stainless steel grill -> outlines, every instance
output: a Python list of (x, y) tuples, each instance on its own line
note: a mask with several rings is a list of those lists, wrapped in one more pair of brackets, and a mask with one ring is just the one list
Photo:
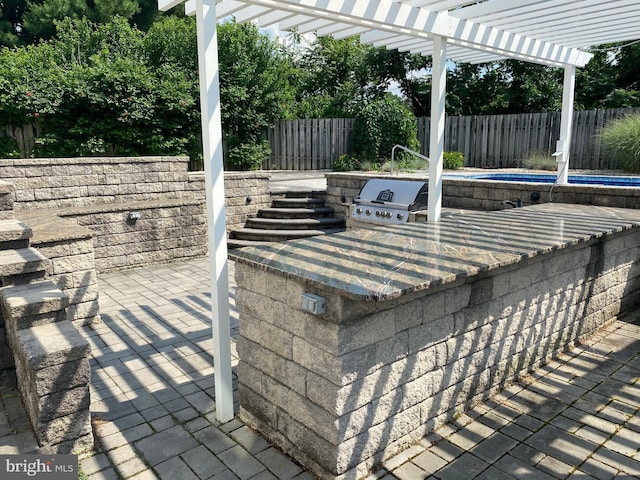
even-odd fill
[(350, 209), (350, 226), (361, 226), (357, 223), (384, 225), (389, 224), (399, 224), (408, 222), (412, 212), (427, 208), (428, 184), (422, 181), (387, 179), (370, 179), (362, 188), (359, 195), (354, 198), (354, 203)]

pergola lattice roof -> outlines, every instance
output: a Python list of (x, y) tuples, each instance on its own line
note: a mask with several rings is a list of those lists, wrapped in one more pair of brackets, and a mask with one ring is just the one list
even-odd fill
[[(632, 40), (640, 37), (640, 6), (636, 0), (487, 0), (483, 1), (447, 0), (223, 0), (216, 3), (217, 18), (233, 15), (239, 23), (254, 21), (261, 27), (277, 26), (281, 30), (295, 29), (301, 33), (315, 32), (320, 36), (333, 35), (336, 39), (359, 34), (363, 43), (428, 55), (432, 54), (434, 34), (448, 39), (447, 55), (449, 59), (459, 62), (481, 63), (506, 58), (513, 58), (555, 66), (573, 65), (583, 67), (592, 56), (580, 50), (599, 44)], [(163, 9), (179, 4), (181, 0), (159, 0)], [(186, 9), (193, 10), (194, 0), (188, 0)]]

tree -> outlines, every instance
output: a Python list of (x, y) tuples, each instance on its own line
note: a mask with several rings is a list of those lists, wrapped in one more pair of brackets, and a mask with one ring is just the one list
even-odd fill
[(594, 58), (582, 69), (578, 70), (576, 77), (576, 101), (578, 108), (585, 109), (635, 107), (640, 106), (640, 43), (634, 43), (624, 46), (613, 44), (601, 45), (593, 50)]
[(357, 105), (361, 104), (369, 96), (366, 88), (373, 78), (367, 70), (365, 60), (368, 52), (372, 47), (362, 45), (357, 37), (353, 37), (337, 40), (330, 37), (317, 37), (301, 55), (297, 62), (299, 66), (299, 75), (296, 79), (296, 116), (304, 118), (343, 117), (352, 117)]
[(394, 145), (399, 144), (414, 150), (419, 150), (419, 144), (417, 134), (417, 122), (415, 116), (399, 98), (389, 93), (365, 105), (357, 114), (353, 128), (355, 153), (359, 160), (374, 163), (379, 163), (391, 157), (391, 153)]
[(337, 40), (331, 37), (314, 38), (310, 46), (297, 56), (300, 74), (296, 80), (298, 108), (295, 113), (301, 117), (353, 117), (365, 105), (376, 99), (383, 98), (393, 82), (397, 83), (404, 94), (411, 101), (417, 100), (411, 88), (411, 78), (413, 73), (427, 67), (430, 63), (430, 58), (362, 44), (357, 36)]
[[(157, 0), (94, 0), (90, 1), (82, 0), (1, 0), (0, 5), (0, 10), (2, 14), (0, 22), (0, 46), (13, 46), (30, 44), (54, 37), (56, 30), (56, 23), (66, 18), (75, 19), (87, 18), (91, 21), (97, 23), (108, 23), (113, 17), (118, 16), (125, 18), (142, 30), (146, 31), (161, 15), (157, 8)], [(177, 8), (174, 13), (181, 12)]]
[[(200, 155), (197, 75), (184, 69), (168, 55), (160, 55), (164, 62), (159, 66), (148, 61), (151, 51), (158, 52), (153, 39), (161, 36), (154, 32), (146, 45), (143, 32), (131, 27), (125, 19), (116, 17), (107, 24), (96, 25), (86, 20), (67, 20), (60, 22), (57, 36), (53, 39), (36, 45), (11, 50), (5, 49), (0, 56), (0, 115), (16, 126), (38, 124), (35, 155), (44, 156), (178, 154), (187, 154), (197, 159)], [(173, 35), (174, 44), (177, 48), (180, 35)], [(191, 37), (195, 45), (195, 33)]]
[[(265, 127), (271, 126), (276, 119), (287, 117), (294, 99), (294, 92), (288, 79), (295, 73), (290, 58), (271, 37), (260, 32), (256, 26), (250, 23), (238, 24), (234, 21), (226, 21), (218, 25), (221, 108), (224, 138), (232, 158), (234, 149), (241, 149), (247, 154), (253, 152), (257, 158), (249, 162), (252, 166), (260, 163), (268, 153), (262, 140), (262, 132)], [(239, 165), (228, 165), (236, 169)], [(249, 145), (256, 145), (254, 149)]]
[(424, 92), (424, 83), (423, 79), (426, 72), (431, 66), (431, 57), (381, 48), (376, 48), (369, 51), (366, 60), (367, 69), (374, 78), (379, 79), (375, 84), (377, 88), (377, 96), (383, 95), (389, 88), (392, 82), (396, 83), (398, 87), (411, 106), (415, 116), (424, 116), (429, 115), (429, 102), (425, 103)]
[(513, 60), (504, 60), (490, 64), (458, 64), (448, 73), (447, 86), (447, 113), (451, 115), (480, 115), (542, 112), (559, 110), (561, 106), (562, 90), (561, 69)]

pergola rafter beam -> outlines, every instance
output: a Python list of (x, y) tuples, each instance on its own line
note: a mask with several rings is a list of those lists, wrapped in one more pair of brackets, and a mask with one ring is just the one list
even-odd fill
[[(380, 0), (376, 2), (368, 2), (349, 0), (245, 0), (245, 4), (286, 11), (305, 17), (298, 25), (309, 21), (308, 16), (339, 23), (343, 23), (362, 28), (369, 28), (396, 34), (404, 34), (420, 38), (432, 38), (435, 34), (446, 38), (449, 45), (457, 45), (488, 52), (555, 66), (568, 64), (583, 66), (590, 59), (590, 55), (578, 50), (549, 43), (506, 31), (456, 18), (445, 12), (436, 12), (388, 0)], [(236, 0), (224, 0), (221, 5), (228, 1), (236, 3)], [(364, 37), (362, 42), (369, 42)]]
[(297, 29), (298, 33), (304, 34), (309, 33), (316, 31), (321, 28), (331, 25), (331, 23), (324, 19), (315, 19), (315, 20), (298, 25)]
[(238, 11), (234, 14), (235, 18), (238, 23), (245, 23), (250, 22), (267, 15), (273, 12), (273, 10), (261, 7), (255, 7), (251, 9), (245, 9)]
[[(365, 27), (356, 27), (348, 26), (348, 27), (336, 32), (332, 34), (334, 38), (338, 40), (341, 39), (350, 37), (356, 35), (360, 35), (369, 31), (369, 29)], [(323, 29), (319, 29), (317, 33), (320, 36), (322, 36)], [(341, 26), (344, 27), (344, 25)]]
[(579, 29), (567, 29), (567, 23), (560, 20), (546, 22), (543, 26), (536, 28), (530, 27), (529, 29), (523, 28), (526, 33), (534, 35), (538, 38), (558, 41), (559, 30), (561, 33), (561, 39), (564, 44), (573, 44), (572, 41), (588, 47), (592, 44), (588, 38), (589, 33), (595, 34), (609, 32), (616, 32), (620, 35), (620, 28), (626, 25), (630, 27), (635, 26), (635, 30), (628, 33), (632, 35), (640, 35), (638, 27), (637, 20), (632, 17), (630, 11), (623, 11), (610, 16), (605, 19), (613, 25), (610, 27), (603, 27), (602, 17), (596, 16), (591, 16), (583, 18), (579, 25)]
[(430, 0), (413, 0), (407, 3), (411, 4), (410, 5), (418, 7), (423, 7), (433, 11), (445, 11), (461, 7), (475, 3), (475, 1), (465, 0), (440, 0), (436, 1)]
[(549, 8), (543, 11), (535, 10), (521, 14), (516, 18), (508, 16), (508, 11), (501, 18), (481, 17), (473, 20), (482, 23), (488, 23), (499, 28), (509, 28), (523, 33), (529, 31), (535, 34), (539, 31), (554, 29), (560, 26), (565, 27), (561, 30), (556, 30), (559, 36), (567, 32), (567, 25), (575, 24), (581, 26), (596, 21), (602, 26), (604, 20), (615, 21), (633, 13), (637, 6), (628, 5), (626, 1), (622, 0), (609, 12), (604, 12), (595, 6), (581, 8), (579, 17), (571, 18), (569, 9), (564, 5)]
[(287, 19), (293, 16), (292, 14), (275, 10), (267, 14), (260, 16), (257, 20), (258, 25), (263, 28), (267, 27), (274, 26)]

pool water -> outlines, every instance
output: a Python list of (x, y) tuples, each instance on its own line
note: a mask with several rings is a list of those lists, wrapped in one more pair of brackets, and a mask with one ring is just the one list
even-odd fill
[[(568, 180), (568, 184), (597, 185), (631, 187), (640, 187), (640, 176), (611, 176), (589, 175), (569, 175)], [(556, 180), (557, 176), (552, 174), (532, 174), (510, 173), (497, 173), (493, 174), (482, 174), (467, 176), (465, 178), (514, 182), (528, 182), (553, 184)]]

